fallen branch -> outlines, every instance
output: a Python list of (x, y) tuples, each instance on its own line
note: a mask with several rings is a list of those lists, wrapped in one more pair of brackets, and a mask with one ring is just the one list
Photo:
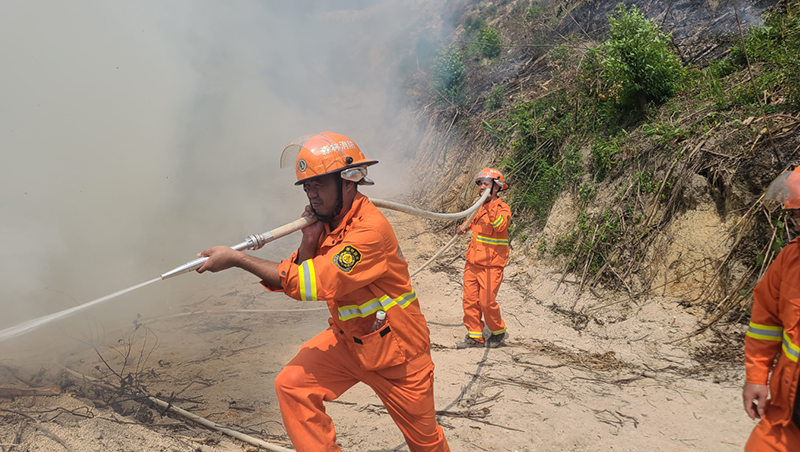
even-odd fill
[(470, 412), (464, 413), (460, 412), (444, 411), (436, 411), (437, 416), (444, 416), (458, 418), (468, 419), (468, 420), (494, 426), (513, 431), (523, 432), (525, 431), (514, 428), (497, 424), (487, 421), (480, 419), (475, 418)]
[(56, 387), (44, 388), (0, 388), (0, 397), (11, 397), (34, 396), (46, 396), (59, 395), (61, 392), (61, 388), (57, 386)]
[(497, 378), (485, 376), (479, 376), (481, 379), (499, 383), (502, 384), (508, 384), (523, 387), (523, 388), (535, 390), (536, 389), (542, 389), (552, 391), (550, 388), (543, 386), (538, 385), (534, 383), (523, 381), (519, 381), (512, 379), (507, 379)]
[[(147, 398), (152, 402), (166, 411), (171, 411), (187, 419), (204, 426), (220, 432), (244, 442), (264, 448), (270, 451), (279, 452), (292, 452), (292, 450), (279, 446), (271, 444), (257, 438), (230, 429), (174, 406), (169, 403), (148, 395)], [(64, 368), (66, 372), (74, 376), (99, 385), (109, 387), (116, 390), (112, 385), (100, 382), (93, 378), (82, 374), (67, 368)]]

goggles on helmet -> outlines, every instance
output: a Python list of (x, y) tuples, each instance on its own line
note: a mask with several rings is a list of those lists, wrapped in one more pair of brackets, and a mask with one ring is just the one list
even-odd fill
[(783, 210), (793, 210), (800, 209), (800, 166), (789, 172), (785, 172), (777, 177), (769, 186), (765, 194), (765, 198), (782, 203)]
[(374, 181), (367, 177), (368, 171), (366, 166), (361, 167), (355, 167), (346, 169), (341, 171), (340, 175), (342, 179), (354, 182), (360, 185), (374, 185)]

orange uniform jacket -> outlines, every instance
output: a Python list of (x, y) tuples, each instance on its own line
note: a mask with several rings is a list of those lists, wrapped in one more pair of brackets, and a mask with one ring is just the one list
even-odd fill
[[(746, 382), (764, 385), (769, 384), (770, 398), (765, 409), (764, 420), (772, 424), (787, 426), (792, 420), (792, 413), (798, 387), (800, 344), (800, 237), (790, 242), (778, 255), (754, 290), (754, 299), (750, 324), (745, 339)], [(774, 369), (773, 364), (777, 352), (781, 352)]]
[(508, 238), (508, 226), (511, 216), (511, 212), (509, 206), (498, 198), (481, 207), (478, 213), (469, 224), (469, 228), (473, 233), (466, 255), (467, 262), (478, 265), (489, 267), (503, 267), (507, 264), (509, 255)]
[[(363, 195), (358, 192), (351, 208), (335, 230), (321, 234), (316, 257), (296, 264), (297, 252), (291, 259), (282, 261), (278, 266), (282, 288), (266, 287), (273, 291), (283, 291), (292, 298), (305, 301), (326, 300), (331, 316), (329, 323), (339, 339), (346, 344), (366, 371), (376, 371), (387, 378), (395, 378), (413, 373), (431, 364), (428, 327), (411, 284), (408, 268), (393, 230), (383, 214)], [(390, 327), (370, 334), (378, 310), (386, 311), (386, 324)]]

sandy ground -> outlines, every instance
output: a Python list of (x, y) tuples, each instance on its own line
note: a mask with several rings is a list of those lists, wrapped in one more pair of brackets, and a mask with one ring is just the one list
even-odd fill
[[(744, 366), (698, 362), (696, 351), (706, 346), (709, 355), (731, 352), (710, 347), (709, 337), (699, 336), (681, 341), (695, 330), (698, 320), (669, 299), (629, 300), (625, 294), (601, 292), (577, 294), (579, 285), (571, 275), (559, 284), (562, 275), (514, 252), (498, 297), (511, 335), (503, 348), (455, 349), (466, 333), (461, 321), (461, 275), (466, 238), (413, 280), (430, 327), (436, 381), (435, 394), (439, 419), (453, 451), (740, 451), (754, 423), (743, 412), (740, 395)], [(314, 303), (298, 302), (265, 291), (246, 272), (232, 271), (217, 275), (189, 275), (185, 278), (215, 278), (179, 303), (170, 317), (131, 319), (130, 329), (93, 340), (94, 347), (77, 347), (52, 362), (31, 362), (18, 353), (1, 352), (0, 389), (60, 385), (61, 396), (0, 398), (0, 451), (227, 451), (258, 450), (252, 446), (154, 409), (126, 393), (124, 387), (138, 388), (197, 415), (277, 445), (288, 447), (272, 385), (275, 375), (305, 341), (326, 327), (327, 312)], [(369, 387), (358, 385), (327, 407), (337, 427), (339, 445), (347, 452), (408, 451), (400, 433)], [(390, 216), (412, 270), (419, 266), (449, 239), (448, 234), (423, 232), (422, 224), (402, 216)], [(116, 392), (63, 375), (63, 366), (124, 389)], [(727, 332), (731, 337), (724, 347), (741, 348), (741, 326)]]

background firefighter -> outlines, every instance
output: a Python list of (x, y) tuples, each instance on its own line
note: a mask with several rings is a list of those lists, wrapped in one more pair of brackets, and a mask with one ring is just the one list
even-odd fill
[(499, 192), (505, 190), (509, 187), (500, 171), (493, 168), (485, 168), (476, 175), (474, 181), (478, 185), (481, 196), (487, 188), (491, 193), (472, 220), (457, 227), (458, 234), (463, 234), (470, 229), (473, 233), (467, 252), (463, 285), (463, 303), (464, 316), (463, 321), (468, 333), (460, 347), (484, 347), (484, 322), (491, 332), (488, 342), (491, 347), (499, 346), (506, 336), (506, 326), (501, 316), (500, 308), (495, 299), (503, 279), (503, 272), (509, 258), (508, 230), (511, 214), (509, 206), (499, 198)]
[[(745, 339), (746, 382), (743, 389), (744, 408), (752, 419), (761, 419), (752, 432), (745, 447), (745, 451), (800, 451), (800, 404), (797, 397), (800, 372), (798, 357), (800, 353), (800, 238), (794, 238), (778, 255), (754, 290), (754, 298), (750, 323)], [(793, 171), (782, 174), (769, 186), (766, 197), (783, 203), (796, 232), (800, 232), (800, 166)], [(775, 357), (780, 352), (776, 362)]]
[[(368, 198), (358, 192), (357, 186), (374, 184), (367, 176), (367, 167), (378, 162), (366, 159), (356, 144), (345, 136), (329, 132), (297, 138), (283, 151), (280, 166), (294, 165), (297, 177), (296, 185), (302, 185), (309, 201), (303, 216), (316, 216), (318, 222), (304, 228), (301, 244), (292, 257), (279, 263), (262, 260), (226, 247), (215, 247), (199, 254), (210, 258), (197, 272), (224, 270), (231, 267), (239, 267), (261, 278), (264, 286), (271, 291), (281, 291), (298, 300), (325, 300), (331, 314), (328, 328), (304, 344), (276, 378), (275, 385), (285, 429), (297, 451), (339, 451), (332, 419), (326, 414), (324, 403), (334, 400), (358, 382), (363, 382), (374, 390), (403, 434), (411, 451), (446, 452), (450, 450), (441, 428), (436, 422), (433, 392), (433, 363), (431, 359), (429, 331), (410, 280), (408, 268), (390, 224)], [(385, 325), (372, 332), (373, 324), (379, 311), (386, 312)]]

